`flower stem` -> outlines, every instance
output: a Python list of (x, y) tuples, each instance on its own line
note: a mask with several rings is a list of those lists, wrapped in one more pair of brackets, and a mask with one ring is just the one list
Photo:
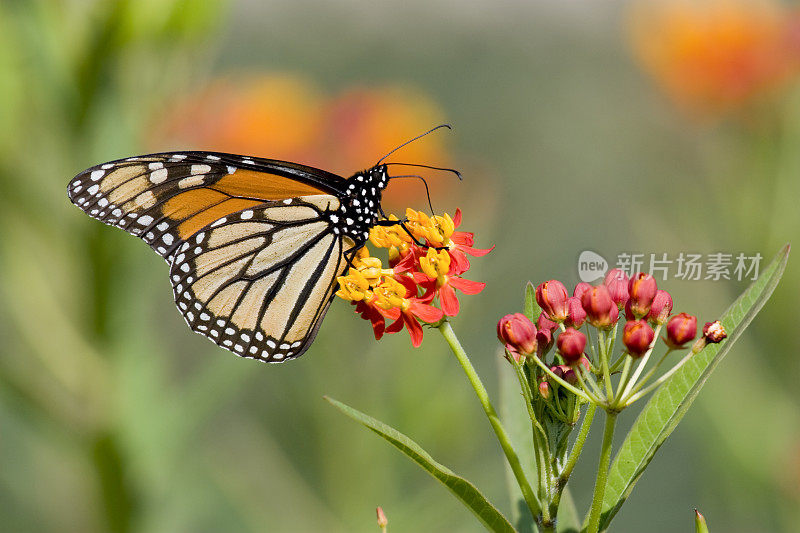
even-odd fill
[(590, 402), (595, 401), (587, 395), (584, 391), (577, 389), (565, 381), (554, 374), (536, 355), (532, 355), (531, 358), (547, 375), (553, 379), (560, 385), (574, 394)]
[(567, 459), (566, 464), (556, 480), (556, 492), (550, 504), (550, 516), (556, 517), (560, 504), (560, 500), (567, 483), (582, 451), (588, 435), (594, 416), (596, 409), (596, 404), (589, 404), (582, 423), (579, 433)]
[(492, 427), (515, 477), (525, 500), (534, 518), (538, 519), (541, 514), (542, 509), (526, 477), (521, 463), (501, 422), (477, 373), (460, 343), (448, 321), (443, 321), (437, 328), (442, 334), (467, 376), (477, 396)]
[(691, 350), (681, 361), (651, 384), (642, 390), (637, 390), (645, 383), (642, 383), (636, 388), (632, 392), (628, 397), (623, 400), (627, 406), (632, 403), (656, 389), (676, 372), (695, 354)]
[(587, 529), (587, 533), (598, 533), (599, 529), (603, 499), (606, 487), (610, 463), (614, 431), (618, 412), (609, 409), (606, 414), (603, 438), (594, 491), (589, 517)]
[(606, 390), (606, 395), (609, 399), (613, 397), (613, 390), (610, 377), (609, 364), (608, 360), (609, 356), (608, 352), (609, 348), (607, 338), (605, 333), (603, 330), (599, 330), (598, 334), (599, 338), (598, 342), (600, 350), (600, 361), (603, 379)]

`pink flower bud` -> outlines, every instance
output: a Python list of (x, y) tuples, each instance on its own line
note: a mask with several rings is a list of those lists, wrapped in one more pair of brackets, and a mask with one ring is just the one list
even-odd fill
[(709, 343), (719, 343), (727, 337), (727, 334), (725, 330), (720, 321), (716, 321), (712, 322), (709, 322), (704, 325), (703, 332), (703, 336), (707, 341)]
[(584, 282), (579, 282), (576, 286), (573, 293), (573, 297), (580, 299), (585, 291), (590, 290), (593, 286), (588, 283)]
[(591, 365), (589, 360), (588, 360), (585, 356), (580, 358), (579, 363), (582, 367), (583, 366), (586, 372), (591, 372)]
[(568, 299), (568, 315), (565, 321), (565, 326), (580, 329), (586, 318), (586, 313), (582, 306), (579, 297), (573, 297)]
[(621, 269), (612, 269), (605, 275), (604, 284), (607, 288), (612, 299), (619, 309), (623, 308), (629, 297), (628, 287), (629, 283), (629, 278)]
[(662, 326), (667, 320), (672, 311), (673, 303), (671, 296), (667, 291), (662, 290), (658, 290), (653, 300), (647, 319), (651, 322)]
[(558, 336), (556, 343), (559, 352), (566, 362), (570, 364), (577, 363), (583, 354), (587, 340), (584, 334), (572, 328), (568, 328)]
[(670, 318), (666, 326), (667, 334), (666, 342), (673, 349), (681, 348), (686, 343), (694, 339), (697, 333), (697, 320), (694, 316), (684, 313), (680, 313)]
[(547, 314), (550, 319), (559, 322), (564, 322), (568, 312), (567, 306), (568, 294), (566, 289), (560, 281), (556, 280), (549, 280), (536, 287), (536, 300), (539, 305)]
[(649, 312), (658, 289), (656, 280), (652, 275), (640, 272), (636, 274), (630, 279), (628, 289), (630, 305), (632, 313), (637, 319), (646, 316)]
[(628, 321), (625, 325), (623, 333), (623, 342), (633, 358), (638, 358), (644, 355), (648, 350), (655, 336), (654, 331), (645, 320)]
[(381, 506), (376, 508), (377, 521), (379, 528), (385, 529), (388, 525), (388, 520)]
[(524, 315), (520, 313), (515, 313), (503, 317), (497, 324), (497, 331), (498, 339), (503, 342), (507, 350), (513, 354), (529, 355), (535, 352), (537, 347), (537, 333), (536, 328), (532, 322)]
[(549, 384), (547, 381), (543, 381), (539, 383), (538, 388), (540, 395), (546, 400), (550, 398), (551, 394), (551, 389)]
[(582, 306), (587, 315), (587, 319), (593, 326), (601, 329), (605, 329), (609, 328), (615, 324), (619, 316), (619, 311), (606, 286), (602, 285), (591, 288), (583, 293), (581, 300)]

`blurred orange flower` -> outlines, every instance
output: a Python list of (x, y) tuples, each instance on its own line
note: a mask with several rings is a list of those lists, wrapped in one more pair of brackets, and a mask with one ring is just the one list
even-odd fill
[[(323, 168), (346, 177), (359, 170), (372, 166), (390, 150), (443, 121), (443, 113), (433, 101), (420, 91), (405, 87), (355, 87), (333, 96), (326, 96), (310, 81), (292, 74), (262, 74), (218, 80), (206, 88), (185, 98), (158, 120), (163, 126), (153, 143), (158, 146), (230, 152), (293, 161)], [(432, 165), (447, 165), (448, 158), (444, 147), (445, 133), (439, 133), (408, 145), (389, 160)], [(405, 206), (404, 198), (419, 198), (425, 191), (417, 180), (399, 180), (392, 184), (385, 207), (391, 209), (395, 204)], [(452, 176), (439, 176), (426, 172), (432, 191), (440, 184), (452, 185)], [(418, 174), (421, 169), (395, 170), (395, 174)]]
[(649, 0), (636, 3), (631, 13), (630, 24), (633, 51), (646, 71), (652, 75), (674, 101), (689, 112), (707, 116), (718, 115), (742, 106), (759, 97), (767, 95), (783, 84), (798, 71), (798, 33), (800, 19), (796, 13), (771, 0)]

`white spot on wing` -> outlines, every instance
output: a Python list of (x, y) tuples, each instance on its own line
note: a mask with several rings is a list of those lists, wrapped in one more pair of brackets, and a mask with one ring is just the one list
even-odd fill
[(168, 172), (166, 168), (160, 168), (150, 173), (150, 181), (154, 184), (158, 184), (162, 183), (166, 180), (168, 176)]

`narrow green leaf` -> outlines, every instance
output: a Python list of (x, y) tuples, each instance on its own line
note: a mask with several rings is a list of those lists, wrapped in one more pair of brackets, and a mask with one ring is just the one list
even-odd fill
[(525, 291), (524, 306), (524, 313), (534, 324), (538, 319), (542, 311), (535, 299), (535, 288), (530, 280), (527, 284)]
[(363, 413), (327, 396), (324, 399), (345, 414), (379, 435), (406, 455), (443, 484), (469, 509), (474, 513), (487, 529), (494, 532), (504, 532), (515, 533), (514, 529), (510, 523), (481, 493), (472, 483), (456, 474), (436, 461), (416, 443), (408, 437), (391, 427)]
[(601, 530), (605, 529), (630, 494), (633, 488), (658, 449), (683, 417), (710, 374), (730, 349), (772, 294), (784, 271), (791, 246), (786, 245), (764, 270), (759, 278), (748, 287), (720, 318), (728, 334), (728, 338), (720, 344), (710, 345), (690, 360), (655, 392), (640, 414), (622, 445), (610, 469), (603, 505), (603, 513), (601, 521)]
[[(517, 453), (527, 478), (531, 480), (538, 479), (533, 451), (531, 423), (517, 377), (506, 360), (499, 353), (497, 358), (500, 383), (499, 409), (501, 418), (514, 448)], [(511, 520), (518, 532), (523, 533), (531, 533), (535, 531), (533, 518), (509, 464), (505, 461), (506, 478), (511, 506)]]
[(695, 529), (696, 533), (710, 533), (705, 519), (703, 515), (695, 508)]

